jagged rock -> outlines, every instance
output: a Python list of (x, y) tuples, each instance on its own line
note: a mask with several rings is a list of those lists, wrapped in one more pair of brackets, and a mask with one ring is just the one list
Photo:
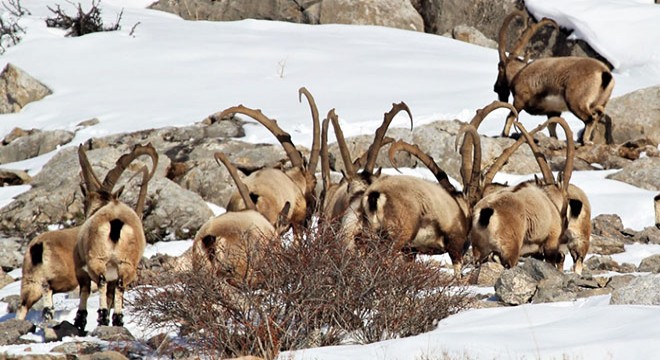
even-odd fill
[(49, 88), (13, 64), (8, 63), (0, 74), (0, 114), (18, 112), (26, 105), (31, 102), (37, 101), (53, 93)]
[(5, 271), (10, 271), (14, 269), (18, 268), (22, 266), (23, 259), (23, 255), (20, 249), (21, 247), (21, 239), (15, 238), (0, 238), (0, 267)]
[(265, 0), (255, 1), (233, 0), (161, 0), (149, 6), (153, 9), (171, 12), (176, 14), (187, 20), (200, 20), (231, 21), (251, 18), (293, 22), (300, 23), (304, 20), (302, 9), (307, 7), (311, 0), (296, 1), (296, 2), (285, 0)]
[(619, 240), (624, 243), (630, 243), (633, 239), (624, 227), (621, 218), (615, 214), (600, 214), (592, 219), (592, 236), (597, 235), (606, 238)]
[(51, 326), (46, 326), (44, 329), (44, 337), (46, 342), (61, 341), (64, 337), (71, 336), (80, 336), (80, 330), (68, 321), (64, 321)]
[(529, 303), (536, 292), (538, 284), (537, 280), (521, 268), (517, 266), (513, 268), (505, 270), (496, 282), (494, 286), (496, 295), (502, 302), (513, 305), (517, 305)]
[(409, 30), (420, 31), (424, 32), (424, 23), (422, 17), (414, 8), (409, 0), (323, 0), (320, 5), (320, 13), (319, 22), (322, 24), (348, 24), (371, 25), (377, 25)]
[(634, 272), (638, 269), (635, 265), (626, 263), (620, 264), (615, 261), (609, 256), (593, 256), (584, 262), (585, 267), (594, 273), (600, 273), (610, 271), (622, 273), (630, 273)]
[(643, 272), (645, 272), (660, 273), (660, 254), (656, 254), (642, 259), (638, 268), (638, 271)]
[(101, 340), (110, 341), (134, 341), (135, 339), (128, 329), (124, 327), (120, 326), (97, 326), (89, 335), (97, 338)]
[(86, 120), (80, 122), (77, 124), (76, 125), (76, 129), (81, 129), (89, 127), (96, 125), (100, 123), (100, 120), (97, 118), (94, 118)]
[(0, 289), (1, 289), (7, 285), (13, 283), (14, 281), (13, 277), (7, 274), (0, 268)]
[(598, 164), (599, 167), (603, 169), (620, 169), (630, 164), (632, 160), (619, 156), (617, 147), (600, 144), (594, 144), (596, 145), (580, 146), (576, 149), (576, 158), (589, 164)]
[(497, 280), (501, 275), (505, 268), (501, 264), (494, 262), (486, 262), (481, 264), (479, 268), (471, 273), (470, 283), (475, 285), (489, 287), (494, 286)]
[(86, 341), (75, 341), (73, 342), (66, 342), (60, 345), (58, 345), (52, 348), (51, 351), (52, 352), (76, 355), (84, 355), (93, 354), (99, 352), (103, 350), (102, 344), (98, 342)]
[(610, 304), (625, 304), (648, 305), (660, 305), (660, 274), (651, 274), (653, 275), (641, 276), (636, 278), (627, 285), (613, 291), (610, 302)]
[(0, 169), (0, 186), (11, 186), (29, 184), (31, 181), (31, 177), (24, 171), (20, 170)]
[(0, 299), (0, 301), (7, 303), (7, 312), (10, 313), (16, 313), (20, 305), (20, 296), (18, 295), (10, 295)]
[(626, 286), (636, 278), (636, 276), (632, 275), (617, 275), (609, 278), (609, 281), (607, 282), (606, 287), (615, 290), (622, 288)]
[(0, 323), (0, 345), (7, 345), (21, 343), (20, 337), (34, 331), (36, 326), (29, 321), (26, 320), (10, 319)]
[(613, 135), (615, 143), (619, 144), (647, 137), (657, 144), (660, 143), (660, 109), (657, 105), (660, 101), (660, 86), (655, 86), (635, 91), (618, 97), (610, 99), (606, 108), (606, 113), (613, 119)]
[(660, 190), (660, 158), (643, 158), (626, 165), (621, 171), (607, 176), (608, 179), (612, 179), (620, 181), (649, 190), (655, 191)]
[(634, 242), (646, 244), (660, 244), (660, 229), (654, 226), (650, 226), (636, 233), (633, 238)]
[(128, 360), (129, 358), (119, 352), (115, 351), (103, 351), (87, 355), (79, 356), (78, 359), (81, 360)]
[(498, 43), (495, 41), (488, 38), (476, 28), (472, 26), (465, 25), (459, 25), (453, 28), (451, 32), (451, 37), (457, 40), (481, 46), (490, 48), (497, 49)]
[(29, 159), (52, 151), (56, 149), (60, 146), (69, 143), (75, 135), (71, 132), (63, 130), (45, 131), (35, 130), (31, 133), (17, 138), (4, 146), (0, 147), (0, 164), (4, 164)]
[(625, 251), (625, 243), (619, 239), (615, 238), (609, 238), (597, 235), (592, 234), (590, 240), (589, 253), (603, 255), (609, 255), (614, 254), (621, 253)]

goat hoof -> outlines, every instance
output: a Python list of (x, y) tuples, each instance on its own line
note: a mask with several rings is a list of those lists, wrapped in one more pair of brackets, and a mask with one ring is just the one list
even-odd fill
[(48, 307), (44, 307), (42, 312), (42, 316), (45, 321), (49, 321), (53, 319), (54, 315), (54, 313), (53, 308)]
[(112, 317), (112, 325), (115, 326), (122, 326), (124, 325), (123, 320), (123, 314), (119, 313), (121, 314), (114, 313)]
[(98, 325), (103, 326), (108, 326), (109, 324), (109, 313), (108, 309), (99, 309), (98, 312)]
[(74, 321), (74, 326), (82, 333), (83, 333), (86, 326), (88, 313), (87, 310), (78, 310)]

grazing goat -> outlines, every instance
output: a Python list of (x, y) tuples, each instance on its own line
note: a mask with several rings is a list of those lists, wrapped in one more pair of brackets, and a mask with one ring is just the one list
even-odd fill
[[(548, 168), (541, 168), (545, 181), (542, 185), (532, 181), (524, 182), (512, 188), (496, 191), (486, 196), (477, 202), (473, 210), (472, 228), (469, 235), (472, 243), (475, 260), (480, 263), (491, 257), (509, 269), (516, 265), (520, 256), (526, 254), (541, 254), (548, 261), (556, 265), (564, 260), (559, 248), (567, 225), (566, 213), (567, 209), (567, 189), (572, 170), (574, 147), (570, 130), (561, 118), (552, 118), (534, 131), (535, 132), (545, 127), (552, 122), (559, 122), (567, 133), (567, 158), (563, 172), (563, 181), (561, 185), (557, 183)], [(533, 146), (533, 139), (520, 123), (516, 123), (527, 143)], [(538, 161), (543, 155), (533, 149), (534, 154)]]
[(54, 315), (53, 300), (53, 294), (73, 291), (78, 285), (73, 258), (73, 252), (76, 245), (80, 227), (64, 229), (45, 232), (34, 238), (29, 244), (23, 260), (20, 296), (21, 300), (20, 306), (16, 314), (16, 319), (24, 319), (30, 309), (45, 293), (46, 296), (42, 313), (44, 321), (52, 320)]
[(659, 194), (654, 197), (655, 222), (655, 224), (656, 228), (660, 229), (660, 194)]
[[(256, 206), (250, 197), (248, 188), (241, 180), (236, 169), (223, 153), (217, 152), (215, 156), (217, 162), (224, 164), (235, 182), (247, 208), (237, 211), (227, 212), (209, 220), (202, 226), (195, 236), (192, 249), (192, 263), (196, 266), (202, 266), (212, 270), (216, 275), (225, 277), (230, 284), (253, 283), (257, 280), (252, 272), (254, 264), (267, 252), (268, 243), (277, 237), (282, 230), (275, 227), (261, 213), (256, 210)], [(289, 204), (287, 202), (280, 213), (279, 227), (285, 227), (284, 219), (288, 211)]]
[[(518, 112), (524, 110), (533, 115), (545, 115), (549, 118), (559, 116), (567, 109), (586, 124), (580, 141), (585, 144), (592, 143), (592, 135), (595, 125), (602, 120), (606, 126), (606, 142), (613, 143), (611, 119), (605, 113), (605, 108), (613, 90), (614, 80), (612, 73), (606, 65), (595, 59), (583, 57), (564, 57), (542, 58), (529, 62), (527, 58), (523, 60), (518, 58), (519, 53), (539, 29), (546, 25), (558, 26), (555, 22), (545, 18), (535, 25), (527, 27), (514, 46), (513, 50), (507, 55), (506, 50), (507, 42), (506, 35), (509, 25), (514, 18), (519, 17), (527, 20), (527, 13), (517, 10), (507, 16), (504, 21), (499, 33), (499, 52), (498, 75), (494, 88), (501, 101), (508, 101), (509, 94), (513, 94), (513, 105)], [(515, 117), (509, 114), (501, 136), (508, 136)], [(549, 129), (551, 136), (556, 137), (556, 124), (550, 124)]]
[[(152, 144), (134, 146), (130, 153), (122, 155), (117, 161), (115, 167), (109, 171), (102, 184), (95, 174), (86, 155), (83, 145), (79, 146), (78, 153), (84, 184), (81, 188), (84, 196), (85, 221), (80, 229), (76, 246), (73, 253), (76, 275), (80, 288), (80, 304), (73, 324), (83, 333), (86, 325), (88, 299), (91, 291), (91, 281), (95, 282), (99, 287), (100, 304), (98, 312), (98, 325), (109, 325), (109, 306), (114, 306), (112, 326), (123, 326), (123, 294), (126, 288), (137, 276), (137, 268), (146, 244), (142, 221), (142, 214), (145, 202), (148, 182), (154, 175), (158, 162), (158, 155)], [(123, 172), (134, 160), (144, 154), (152, 159), (152, 171), (147, 173), (146, 167), (142, 167), (143, 178), (135, 210), (118, 200), (124, 187), (113, 193), (113, 188)]]
[[(319, 157), (319, 121), (317, 108), (313, 98), (304, 87), (299, 90), (299, 96), (305, 95), (310, 104), (314, 124), (312, 149), (309, 162), (306, 166), (304, 159), (291, 140), (290, 135), (281, 129), (274, 120), (268, 118), (261, 111), (248, 108), (241, 105), (228, 108), (221, 112), (220, 117), (224, 117), (230, 114), (240, 113), (251, 117), (263, 125), (276, 137), (283, 147), (293, 167), (285, 171), (273, 168), (261, 169), (252, 173), (243, 180), (249, 191), (249, 195), (256, 206), (257, 211), (263, 214), (274, 227), (278, 223), (280, 213), (286, 203), (291, 204), (285, 221), (295, 229), (302, 228), (307, 224), (316, 205), (316, 196), (315, 192), (316, 180), (315, 173)], [(235, 192), (231, 197), (227, 205), (227, 211), (238, 211), (246, 208), (246, 204), (239, 193)]]

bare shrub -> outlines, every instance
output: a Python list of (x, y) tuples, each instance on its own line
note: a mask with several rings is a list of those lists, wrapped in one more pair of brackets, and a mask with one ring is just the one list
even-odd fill
[(31, 14), (26, 9), (22, 7), (20, 0), (10, 0), (2, 3), (5, 10), (0, 16), (0, 54), (4, 54), (4, 53), (8, 47), (18, 44), (22, 38), (22, 35), (26, 30), (17, 23), (22, 16)]
[(249, 354), (272, 358), (280, 351), (347, 343), (368, 343), (386, 339), (415, 335), (433, 329), (438, 321), (469, 306), (471, 300), (465, 288), (456, 282), (453, 277), (434, 262), (411, 261), (387, 245), (387, 241), (373, 234), (365, 234), (361, 240), (361, 250), (356, 252), (345, 250), (329, 226), (319, 225), (307, 230), (302, 239), (287, 246), (278, 241), (268, 249), (259, 249), (267, 254), (262, 261), (253, 264), (253, 274), (258, 274), (259, 281), (233, 282), (233, 287), (217, 272), (201, 269), (179, 273), (169, 272), (155, 280), (153, 284), (136, 289), (136, 296), (129, 305), (143, 324), (152, 327), (175, 327), (199, 347), (200, 351), (221, 357)]
[(101, 16), (101, 9), (99, 8), (100, 0), (98, 1), (92, 1), (92, 8), (86, 13), (79, 2), (77, 5), (77, 14), (73, 17), (66, 14), (58, 4), (55, 9), (48, 7), (48, 9), (56, 16), (45, 20), (48, 27), (53, 27), (68, 30), (66, 36), (76, 37), (95, 32), (112, 31), (120, 30), (120, 23), (123, 11), (118, 15), (117, 23), (105, 28)]

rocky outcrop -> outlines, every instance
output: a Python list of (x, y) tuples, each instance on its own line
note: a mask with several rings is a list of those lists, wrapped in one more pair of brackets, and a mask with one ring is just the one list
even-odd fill
[(607, 176), (607, 178), (620, 181), (642, 188), (649, 190), (656, 191), (660, 190), (660, 158), (643, 158), (626, 165), (621, 171)]
[(635, 91), (625, 95), (611, 99), (606, 108), (606, 113), (612, 118), (613, 126), (613, 135), (614, 141), (618, 144), (636, 140), (642, 138), (648, 138), (653, 141), (656, 145), (660, 143), (660, 86), (656, 86)]
[(7, 64), (0, 74), (0, 114), (18, 112), (28, 103), (40, 100), (46, 96), (52, 94), (52, 91), (46, 86), (13, 64)]
[(651, 275), (637, 277), (628, 284), (614, 291), (613, 291), (610, 304), (624, 304), (647, 305), (660, 305), (660, 278), (660, 274), (653, 274)]
[[(68, 143), (73, 139), (74, 133), (63, 130), (46, 131), (36, 130), (25, 131), (23, 136), (19, 136), (14, 138), (4, 146), (0, 146), (0, 164), (4, 164), (28, 159), (51, 152), (59, 147)], [(7, 141), (6, 137), (3, 142)]]
[(324, 0), (320, 2), (319, 24), (345, 24), (368, 25), (377, 25), (415, 31), (424, 31), (424, 24), (421, 15), (414, 9), (409, 0)]

